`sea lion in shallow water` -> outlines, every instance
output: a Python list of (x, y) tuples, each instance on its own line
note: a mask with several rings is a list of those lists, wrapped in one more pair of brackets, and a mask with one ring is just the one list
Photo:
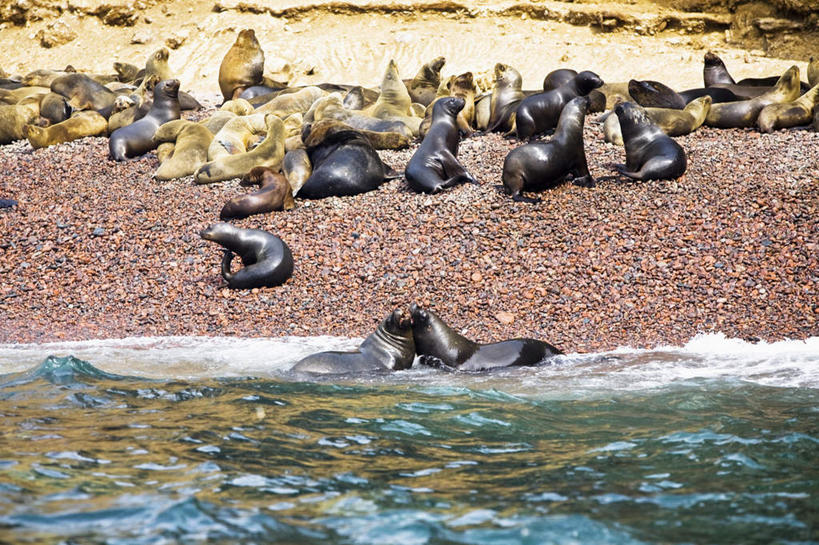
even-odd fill
[(736, 102), (720, 104), (713, 104), (706, 118), (705, 124), (719, 128), (739, 128), (752, 127), (756, 124), (758, 115), (766, 105), (794, 101), (799, 95), (799, 68), (794, 65), (783, 74), (773, 89), (753, 99)]
[(296, 373), (325, 374), (368, 373), (391, 370), (396, 371), (411, 368), (415, 355), (415, 346), (410, 318), (403, 309), (397, 309), (386, 317), (374, 332), (365, 339), (355, 352), (328, 351), (310, 355), (296, 363), (290, 370)]
[(295, 203), (289, 183), (285, 176), (266, 167), (255, 167), (241, 179), (240, 186), (261, 186), (259, 190), (243, 195), (234, 198), (224, 205), (220, 213), (220, 219), (224, 221), (232, 219), (242, 219), (253, 215), (266, 213), (281, 210), (289, 210), (295, 208)]
[(156, 131), (163, 123), (180, 118), (180, 110), (178, 98), (179, 81), (175, 79), (162, 81), (155, 86), (153, 103), (147, 115), (131, 124), (113, 131), (109, 139), (109, 156), (116, 161), (138, 157), (156, 148), (153, 138)]
[[(268, 232), (256, 229), (242, 229), (227, 223), (217, 223), (200, 232), (201, 238), (220, 244), (225, 250), (221, 266), (221, 273), (231, 289), (248, 289), (277, 286), (283, 283), (293, 275), (293, 257), (288, 245), (278, 237)], [(238, 254), (244, 267), (234, 273), (230, 271), (232, 260)]]
[(533, 366), (544, 362), (553, 356), (564, 354), (561, 350), (546, 342), (528, 338), (519, 338), (488, 344), (480, 344), (470, 340), (453, 330), (431, 311), (424, 309), (413, 303), (410, 308), (412, 323), (412, 334), (415, 344), (415, 351), (423, 364), (438, 366), (443, 365), (465, 371), (476, 371), (517, 366)]
[(603, 81), (594, 73), (590, 71), (583, 71), (563, 85), (556, 89), (529, 96), (522, 100), (516, 111), (514, 124), (517, 136), (521, 140), (530, 138), (556, 127), (564, 107), (569, 101), (579, 96), (585, 96), (591, 91), (603, 85)]
[(27, 125), (24, 129), (24, 135), (35, 150), (49, 146), (72, 141), (89, 136), (103, 136), (107, 134), (108, 122), (102, 115), (92, 110), (77, 112), (68, 119), (59, 123), (42, 128), (34, 125)]
[(264, 67), (264, 53), (253, 29), (245, 29), (240, 31), (235, 42), (227, 52), (220, 65), (218, 79), (220, 90), (225, 101), (237, 98), (245, 88), (262, 84)]
[(615, 112), (620, 122), (626, 155), (626, 164), (615, 165), (615, 169), (622, 175), (637, 180), (676, 179), (683, 175), (687, 167), (687, 159), (684, 149), (650, 120), (642, 108), (629, 102), (616, 105)]

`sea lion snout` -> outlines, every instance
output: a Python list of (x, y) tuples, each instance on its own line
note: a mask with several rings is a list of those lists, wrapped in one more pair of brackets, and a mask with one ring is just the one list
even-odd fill
[(216, 223), (202, 230), (199, 234), (201, 238), (206, 240), (213, 241), (218, 241), (221, 235), (225, 233), (230, 231), (233, 227), (229, 224), (225, 223)]

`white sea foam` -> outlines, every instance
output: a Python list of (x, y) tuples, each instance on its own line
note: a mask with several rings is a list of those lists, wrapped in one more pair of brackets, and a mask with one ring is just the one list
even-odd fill
[[(373, 379), (379, 382), (416, 384), (426, 388), (462, 387), (527, 395), (569, 397), (593, 395), (614, 390), (631, 391), (651, 389), (698, 379), (743, 381), (769, 386), (819, 388), (819, 338), (752, 343), (713, 333), (698, 335), (681, 347), (663, 346), (648, 350), (623, 347), (607, 352), (584, 354), (570, 354), (556, 358), (555, 364), (529, 369), (512, 369), (480, 374), (445, 373), (427, 368), (417, 368)], [(38, 365), (49, 355), (73, 355), (107, 372), (156, 378), (197, 378), (251, 376), (279, 378), (298, 360), (311, 353), (327, 350), (353, 350), (362, 339), (318, 337), (248, 338), (216, 337), (178, 337), (134, 338), (36, 344), (0, 344), (0, 374), (22, 371)]]

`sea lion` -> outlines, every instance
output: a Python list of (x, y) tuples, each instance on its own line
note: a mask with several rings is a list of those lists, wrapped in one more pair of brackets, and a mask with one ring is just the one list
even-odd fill
[(64, 121), (71, 117), (72, 110), (66, 98), (56, 93), (49, 93), (42, 96), (40, 102), (39, 111), (40, 117), (46, 119), (49, 124), (56, 124)]
[(712, 52), (705, 52), (704, 58), (703, 79), (705, 87), (712, 87), (719, 84), (727, 84), (732, 85), (736, 83), (728, 71), (722, 59)]
[[(368, 90), (361, 86), (355, 86), (344, 94), (343, 103), (342, 101), (343, 107), (349, 110), (363, 110), (375, 103), (378, 97), (379, 93)], [(374, 96), (370, 93), (374, 93)]]
[(266, 117), (267, 124), (267, 134), (264, 140), (252, 150), (245, 153), (222, 156), (201, 166), (194, 174), (196, 184), (207, 184), (243, 176), (253, 168), (257, 166), (265, 166), (277, 170), (280, 166), (285, 154), (285, 130), (282, 120), (275, 116), (270, 115)]
[(390, 60), (382, 80), (379, 97), (373, 105), (362, 112), (366, 115), (381, 119), (388, 119), (396, 117), (410, 117), (413, 115), (411, 107), (412, 101), (406, 86), (399, 76), (397, 66), (394, 60)]
[(433, 311), (423, 309), (414, 303), (409, 307), (412, 320), (412, 336), (414, 340), (416, 353), (423, 364), (438, 366), (442, 365), (465, 371), (476, 371), (517, 366), (533, 366), (544, 362), (554, 356), (564, 354), (561, 350), (546, 342), (528, 338), (519, 338), (487, 344), (480, 344), (470, 340), (456, 332), (440, 319)]
[(611, 110), (620, 102), (633, 101), (633, 100), (628, 91), (628, 82), (617, 82), (615, 83), (605, 83), (590, 94), (601, 93), (605, 98), (605, 105), (604, 110)]
[(315, 101), (325, 96), (325, 92), (316, 86), (310, 86), (293, 93), (283, 94), (273, 99), (266, 104), (256, 109), (256, 113), (264, 113), (273, 114), (283, 118), (296, 113), (304, 114), (308, 111)]
[(254, 112), (253, 106), (247, 101), (243, 99), (238, 99), (225, 102), (220, 108), (209, 117), (199, 122), (199, 123), (207, 128), (211, 133), (215, 134), (230, 120), (240, 115), (248, 115)]
[(25, 138), (24, 133), (24, 127), (37, 121), (39, 114), (40, 96), (33, 96), (25, 98), (16, 104), (10, 105), (0, 105), (0, 145), (4, 145)]
[(162, 81), (155, 86), (153, 104), (148, 114), (134, 123), (116, 130), (109, 137), (109, 153), (111, 158), (116, 161), (121, 161), (140, 156), (156, 148), (156, 144), (153, 139), (154, 134), (159, 127), (166, 122), (180, 118), (180, 110), (178, 98), (179, 81), (175, 79)]
[(564, 182), (571, 174), (574, 184), (584, 186), (593, 186), (595, 182), (588, 169), (583, 140), (583, 129), (589, 102), (588, 97), (580, 96), (568, 102), (561, 113), (553, 138), (548, 142), (532, 142), (512, 150), (505, 158), (503, 167), (502, 180), (505, 191), (516, 201), (529, 202), (539, 202), (539, 200), (526, 198), (521, 195), (522, 191), (537, 191), (550, 188)]
[(812, 88), (819, 84), (819, 57), (810, 57), (807, 71), (808, 83)]
[[(157, 147), (157, 155), (160, 160), (160, 165), (153, 177), (158, 180), (167, 180), (179, 178), (193, 174), (197, 169), (208, 161), (208, 147), (215, 136), (204, 126), (191, 121), (181, 119), (170, 121), (160, 126), (154, 134), (153, 139)], [(159, 147), (167, 143), (173, 143), (173, 148), (163, 153), (164, 157), (160, 157)]]
[(681, 110), (686, 106), (685, 100), (671, 88), (661, 82), (649, 80), (636, 80), (632, 79), (628, 83), (629, 94), (633, 99), (634, 102), (640, 106)]
[(490, 114), (486, 130), (490, 132), (506, 132), (510, 131), (514, 122), (514, 114), (518, 106), (525, 96), (522, 90), (522, 78), (519, 72), (512, 67), (501, 63), (497, 63), (494, 70), (495, 80), (489, 104)]
[(240, 186), (261, 186), (258, 191), (235, 197), (224, 205), (220, 213), (220, 219), (224, 221), (232, 219), (242, 219), (252, 215), (261, 214), (281, 210), (289, 210), (295, 208), (291, 187), (283, 174), (275, 172), (266, 167), (255, 167), (241, 179)]
[(229, 120), (214, 136), (208, 148), (208, 161), (213, 161), (220, 157), (245, 153), (260, 143), (265, 137), (271, 114), (257, 113), (245, 116), (237, 116)]
[(558, 88), (572, 80), (576, 76), (578, 75), (577, 71), (570, 69), (556, 69), (549, 73), (548, 73), (543, 82), (543, 91), (549, 91)]
[(33, 70), (22, 77), (21, 82), (24, 86), (49, 87), (56, 78), (77, 72), (73, 68), (70, 70), (63, 70), (41, 69)]
[(517, 108), (514, 123), (517, 136), (521, 140), (528, 139), (556, 127), (562, 111), (565, 105), (574, 98), (587, 95), (590, 91), (603, 85), (603, 81), (594, 73), (590, 71), (583, 71), (559, 88), (530, 96), (523, 99)]
[(412, 102), (421, 104), (426, 107), (435, 99), (436, 93), (441, 80), (440, 73), (446, 61), (445, 57), (440, 56), (423, 65), (414, 78), (410, 80), (403, 80)]
[(325, 374), (368, 373), (391, 370), (396, 371), (411, 368), (415, 355), (415, 347), (410, 318), (403, 309), (396, 309), (386, 317), (374, 332), (363, 341), (356, 351), (348, 352), (328, 351), (310, 355), (296, 363), (290, 370), (296, 373)]
[(351, 127), (333, 120), (323, 120), (304, 127), (302, 136), (312, 169), (310, 176), (298, 191), (298, 197), (316, 199), (334, 196), (346, 196), (359, 194), (377, 189), (388, 177), (393, 177), (394, 173), (382, 162), (378, 154), (365, 136)]
[(139, 77), (144, 77), (145, 71), (137, 66), (126, 62), (120, 62), (118, 61), (113, 63), (113, 68), (118, 77), (118, 80), (123, 83), (134, 83)]
[(457, 160), (458, 147), (460, 139), (456, 116), (464, 107), (464, 98), (449, 97), (438, 100), (435, 104), (430, 129), (419, 147), (410, 159), (405, 170), (405, 176), (410, 188), (417, 192), (435, 193), (464, 182), (478, 183)]
[(432, 120), (434, 105), (437, 101), (448, 96), (462, 98), (465, 103), (464, 108), (458, 113), (457, 122), (460, 133), (465, 137), (472, 135), (475, 118), (475, 98), (476, 90), (472, 72), (467, 72), (457, 76), (452, 76), (441, 82), (435, 100), (427, 107), (424, 118), (419, 128), (419, 134), (423, 139), (429, 130)]
[[(248, 289), (279, 286), (292, 276), (294, 265), (291, 251), (285, 242), (273, 234), (257, 229), (242, 229), (227, 223), (217, 223), (200, 232), (201, 238), (220, 244), (225, 250), (221, 266), (221, 273), (230, 289)], [(239, 255), (244, 267), (233, 274), (230, 269), (232, 261), (235, 255)]]
[[(372, 132), (397, 133), (408, 140), (413, 137), (413, 133), (407, 125), (400, 121), (396, 121), (379, 119), (347, 110), (343, 107), (341, 95), (337, 93), (333, 93), (316, 101), (312, 113), (312, 120), (316, 122), (326, 119), (332, 119), (346, 124), (355, 129), (365, 133)], [(305, 115), (305, 122), (310, 115)], [(404, 144), (398, 142), (399, 146)]]
[(33, 125), (26, 125), (22, 132), (34, 149), (42, 148), (61, 143), (70, 142), (88, 136), (103, 136), (107, 134), (108, 122), (101, 114), (93, 110), (75, 112), (69, 119), (44, 128)]
[(710, 126), (720, 128), (734, 128), (751, 127), (756, 124), (758, 115), (764, 107), (770, 104), (789, 102), (794, 101), (799, 95), (799, 68), (794, 65), (783, 74), (773, 89), (753, 99), (736, 102), (720, 104), (713, 104), (706, 118), (705, 123)]
[(303, 149), (297, 149), (286, 152), (282, 166), (282, 170), (291, 188), (292, 195), (296, 196), (298, 192), (304, 184), (309, 178), (312, 173), (312, 165), (307, 151)]
[(819, 82), (813, 88), (794, 101), (767, 105), (760, 112), (756, 123), (762, 132), (770, 133), (777, 129), (786, 128), (810, 124), (813, 117), (813, 110), (819, 102)]
[[(710, 96), (706, 95), (691, 102), (682, 110), (662, 108), (644, 108), (649, 119), (668, 135), (673, 137), (686, 135), (694, 131), (702, 125), (712, 104)], [(604, 123), (604, 133), (606, 141), (619, 145), (623, 145), (623, 140), (619, 120), (614, 112), (610, 112)]]
[(50, 89), (46, 87), (39, 87), (25, 86), (10, 90), (0, 89), (0, 104), (12, 105), (17, 104), (27, 97), (37, 97), (38, 100), (50, 92)]
[(225, 101), (237, 98), (246, 87), (263, 84), (264, 54), (253, 29), (244, 29), (239, 33), (235, 42), (228, 51), (220, 64), (218, 80), (220, 89)]
[(615, 165), (615, 169), (622, 175), (637, 180), (676, 179), (683, 175), (687, 166), (686, 154), (682, 147), (650, 120), (642, 108), (629, 102), (618, 105), (614, 110), (620, 122), (626, 154), (626, 164)]
[(98, 112), (106, 118), (110, 116), (117, 96), (114, 92), (85, 74), (79, 73), (73, 73), (55, 78), (49, 89), (67, 98), (74, 111), (92, 109)]

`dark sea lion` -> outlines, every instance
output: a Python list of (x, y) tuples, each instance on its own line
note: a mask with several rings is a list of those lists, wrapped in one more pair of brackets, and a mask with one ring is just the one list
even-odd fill
[(565, 105), (574, 98), (587, 95), (590, 91), (603, 85), (603, 81), (594, 73), (589, 71), (583, 71), (559, 88), (530, 96), (523, 99), (517, 109), (515, 120), (515, 127), (518, 138), (522, 140), (531, 138), (556, 127), (562, 111)]
[(817, 84), (796, 100), (789, 102), (766, 105), (760, 112), (757, 120), (757, 124), (761, 131), (769, 133), (779, 129), (805, 125), (809, 125), (813, 117), (813, 111), (819, 102), (819, 84)]
[(525, 96), (522, 90), (522, 78), (519, 72), (510, 66), (500, 63), (496, 63), (494, 71), (496, 82), (493, 87), (489, 105), (490, 115), (486, 130), (490, 132), (507, 132), (511, 130), (514, 119), (514, 114), (518, 106)]
[(224, 221), (232, 219), (242, 219), (253, 215), (266, 213), (281, 210), (289, 210), (295, 208), (295, 202), (293, 198), (291, 188), (285, 176), (266, 167), (255, 167), (241, 179), (240, 186), (261, 186), (259, 190), (251, 193), (235, 197), (224, 205), (220, 213), (220, 219)]
[(616, 170), (623, 175), (636, 180), (676, 179), (683, 175), (687, 167), (687, 160), (685, 152), (679, 144), (667, 135), (649, 119), (644, 110), (629, 101), (618, 105), (614, 110), (620, 122), (626, 155), (626, 165), (615, 165)]
[(460, 138), (457, 122), (457, 116), (464, 106), (464, 99), (455, 97), (446, 97), (435, 102), (431, 126), (419, 147), (410, 159), (405, 170), (405, 176), (410, 187), (416, 192), (435, 193), (464, 182), (477, 183), (457, 160), (458, 147)]
[(153, 103), (151, 109), (147, 115), (131, 124), (116, 130), (109, 137), (109, 156), (116, 161), (121, 161), (131, 158), (138, 157), (156, 148), (156, 144), (153, 139), (156, 130), (166, 122), (180, 118), (180, 109), (178, 99), (179, 81), (175, 79), (162, 81), (155, 86)]
[(239, 94), (238, 98), (249, 100), (264, 96), (269, 95), (271, 99), (275, 97), (275, 93), (283, 88), (275, 88), (262, 85), (253, 85), (242, 90)]
[(84, 73), (73, 73), (55, 78), (50, 87), (51, 91), (59, 94), (67, 98), (71, 107), (75, 110), (83, 110), (94, 109), (108, 119), (112, 111), (117, 95), (105, 86), (97, 82)]
[(548, 73), (543, 82), (543, 91), (548, 91), (556, 89), (572, 80), (579, 73), (572, 69), (556, 69), (549, 73)]
[(208, 160), (208, 148), (214, 136), (204, 125), (186, 120), (180, 119), (170, 121), (160, 126), (154, 134), (153, 139), (158, 149), (162, 144), (172, 143), (173, 147), (171, 152), (167, 156), (160, 159), (160, 165), (153, 177), (159, 180), (169, 180), (191, 175)]
[[(201, 238), (218, 243), (225, 248), (224, 255), (221, 266), (221, 273), (231, 289), (248, 289), (278, 286), (291, 277), (294, 267), (292, 254), (287, 244), (278, 237), (268, 232), (256, 229), (242, 229), (227, 223), (217, 223), (200, 232)], [(230, 270), (232, 261), (235, 255), (239, 255), (244, 267), (233, 274)]]
[(391, 169), (386, 167), (367, 138), (358, 131), (342, 123), (332, 120), (323, 120), (304, 127), (302, 136), (312, 169), (310, 176), (298, 192), (299, 198), (318, 199), (333, 196), (346, 196), (359, 194), (377, 189), (391, 173)]
[(814, 107), (813, 112), (813, 130), (817, 132), (819, 132), (819, 105)]
[(245, 88), (262, 84), (264, 65), (264, 53), (257, 39), (253, 29), (243, 29), (239, 34), (235, 42), (227, 52), (220, 65), (218, 80), (220, 89), (225, 101), (237, 98)]
[(66, 120), (44, 128), (31, 125), (24, 126), (24, 135), (35, 150), (53, 145), (72, 141), (89, 136), (103, 136), (107, 134), (108, 122), (101, 114), (93, 110), (75, 112), (71, 117)]
[(628, 84), (629, 95), (634, 99), (634, 102), (644, 107), (668, 108), (671, 109), (682, 110), (686, 104), (685, 100), (671, 88), (660, 82), (649, 80), (637, 80), (631, 79)]
[[(644, 108), (649, 119), (668, 135), (673, 137), (686, 135), (694, 131), (702, 125), (712, 104), (710, 96), (706, 95), (691, 102), (682, 110), (663, 108)], [(618, 118), (612, 111), (605, 120), (604, 125), (605, 141), (619, 145), (623, 145), (623, 139)]]
[(553, 356), (564, 354), (561, 350), (546, 342), (528, 338), (519, 338), (488, 344), (479, 344), (464, 337), (448, 326), (433, 311), (425, 310), (413, 303), (410, 308), (412, 323), (412, 334), (415, 344), (415, 351), (423, 364), (438, 366), (443, 365), (465, 371), (476, 371), (517, 366), (533, 366), (544, 362)]
[(440, 56), (423, 65), (414, 78), (410, 80), (404, 80), (408, 92), (412, 102), (419, 103), (426, 107), (435, 99), (436, 94), (441, 78), (440, 76), (441, 70), (446, 61), (445, 57)]
[(688, 104), (700, 97), (709, 96), (711, 99), (712, 104), (731, 102), (735, 102), (741, 100), (741, 99), (728, 89), (717, 87), (706, 88), (696, 88), (683, 91), (679, 93), (685, 103)]
[(553, 187), (567, 180), (571, 174), (576, 185), (587, 186), (594, 186), (594, 181), (589, 172), (583, 143), (583, 128), (589, 101), (588, 97), (581, 96), (573, 99), (563, 108), (553, 138), (548, 142), (533, 142), (514, 149), (506, 156), (503, 167), (502, 179), (505, 191), (516, 201), (538, 202), (538, 199), (529, 199), (521, 196), (522, 191), (537, 191)]
[(793, 66), (782, 75), (775, 87), (771, 90), (753, 99), (736, 102), (712, 105), (705, 122), (709, 126), (720, 128), (735, 128), (752, 127), (756, 125), (758, 115), (766, 105), (794, 101), (799, 95), (799, 70), (798, 66)]
[(367, 373), (392, 370), (396, 371), (411, 368), (415, 355), (415, 347), (410, 318), (403, 309), (397, 309), (388, 315), (375, 331), (365, 339), (355, 352), (330, 351), (310, 355), (296, 363), (290, 370), (297, 373), (326, 374)]
[(66, 98), (56, 93), (49, 93), (41, 97), (40, 106), (40, 117), (46, 119), (49, 124), (56, 124), (66, 120), (71, 117), (72, 109), (69, 105)]
[(704, 56), (703, 80), (705, 87), (712, 87), (719, 84), (727, 84), (731, 85), (736, 83), (728, 71), (722, 59), (715, 54), (709, 51)]

